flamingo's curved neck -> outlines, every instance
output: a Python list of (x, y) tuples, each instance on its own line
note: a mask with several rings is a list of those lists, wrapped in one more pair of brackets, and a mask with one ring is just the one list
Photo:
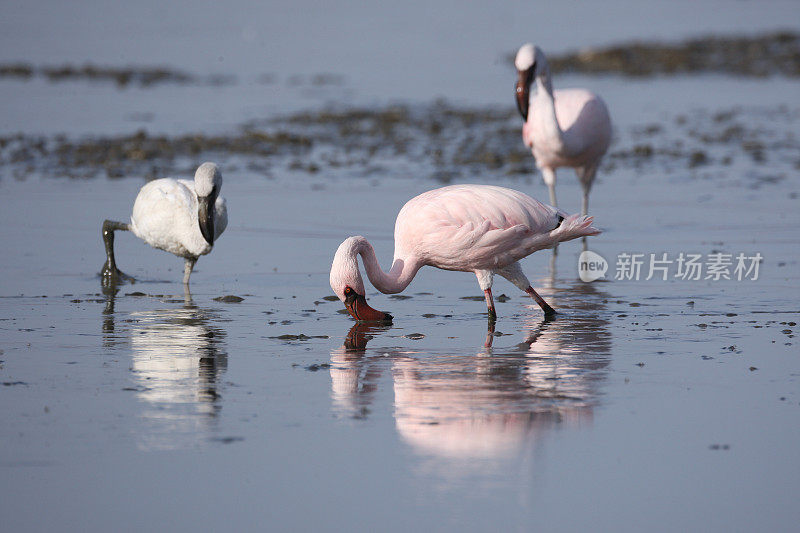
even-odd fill
[(558, 123), (555, 106), (554, 94), (548, 73), (537, 77), (535, 82), (537, 86), (536, 107), (535, 111), (531, 116), (539, 117), (534, 120), (539, 120), (539, 129), (543, 132), (546, 139), (551, 139), (553, 149), (563, 156), (569, 157), (574, 155), (580, 151), (580, 145), (578, 141), (570, 131), (564, 132)]
[(371, 283), (381, 292), (387, 294), (393, 294), (401, 292), (408, 286), (421, 266), (414, 261), (410, 261), (396, 257), (389, 272), (385, 273), (381, 268), (373, 248), (365, 239), (356, 250), (361, 255), (367, 275)]
[(542, 76), (537, 76), (535, 80), (538, 105), (536, 110), (544, 124), (548, 137), (564, 140), (564, 136), (556, 117), (555, 105), (552, 86), (549, 81), (549, 77), (546, 74)]

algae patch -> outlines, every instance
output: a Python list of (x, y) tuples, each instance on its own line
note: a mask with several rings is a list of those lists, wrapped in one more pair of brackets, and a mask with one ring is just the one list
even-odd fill
[(616, 74), (639, 77), (662, 75), (710, 73), (721, 73), (730, 75), (763, 77), (769, 75), (800, 76), (800, 34), (786, 31), (762, 34), (754, 37), (738, 36), (709, 36), (696, 38), (677, 43), (632, 42), (604, 47), (587, 48), (580, 51), (561, 55), (547, 56), (552, 72), (567, 72), (587, 74)]

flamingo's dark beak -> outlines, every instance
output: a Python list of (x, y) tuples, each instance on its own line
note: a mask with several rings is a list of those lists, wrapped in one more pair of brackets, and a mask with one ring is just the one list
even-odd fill
[(515, 96), (518, 109), (524, 121), (527, 121), (529, 104), (530, 86), (533, 78), (534, 66), (524, 71), (518, 71), (518, 80), (515, 87)]
[(214, 205), (211, 205), (212, 196), (206, 197), (198, 197), (198, 220), (201, 233), (206, 241), (211, 245), (213, 245), (215, 232), (214, 229)]
[(349, 313), (358, 321), (371, 321), (390, 322), (394, 318), (388, 313), (378, 311), (372, 308), (367, 304), (365, 296), (358, 294), (352, 289), (345, 297), (345, 305)]

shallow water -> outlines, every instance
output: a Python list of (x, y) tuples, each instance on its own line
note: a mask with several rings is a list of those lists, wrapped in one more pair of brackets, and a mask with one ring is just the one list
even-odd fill
[[(125, 220), (150, 168), (144, 163), (125, 179), (65, 179), (75, 168), (58, 168), (48, 154), (0, 166), (0, 273), (0, 514), (8, 531), (173, 529), (380, 530), (707, 531), (793, 531), (800, 518), (795, 499), (800, 486), (800, 364), (795, 337), (800, 310), (797, 81), (703, 76), (638, 80), (565, 76), (556, 85), (585, 85), (604, 95), (615, 119), (615, 141), (592, 193), (590, 209), (603, 233), (588, 245), (610, 263), (605, 281), (578, 281), (579, 240), (563, 244), (551, 266), (552, 251), (541, 251), (522, 262), (537, 290), (560, 314), (545, 322), (538, 306), (501, 278), (494, 285), (499, 321), (490, 329), (475, 275), (424, 268), (403, 295), (387, 296), (368, 288), (370, 304), (395, 316), (393, 325), (356, 325), (331, 298), (327, 275), (333, 252), (346, 235), (364, 234), (385, 266), (391, 259), (393, 218), (406, 200), (439, 184), (441, 169), (425, 149), (424, 121), (408, 143), (409, 152), (378, 153), (377, 161), (331, 164), (350, 149), (346, 139), (313, 137), (314, 149), (300, 156), (267, 158), (268, 171), (255, 169), (255, 155), (213, 153), (222, 165), (231, 223), (211, 254), (198, 260), (189, 295), (181, 287), (182, 260), (148, 247), (126, 232), (116, 234), (117, 263), (138, 281), (104, 292), (97, 274), (104, 260), (100, 229), (103, 218)], [(347, 60), (269, 65), (283, 82), (123, 90), (96, 84), (0, 81), (3, 109), (0, 131), (75, 138), (130, 134), (144, 124), (150, 133), (232, 132), (248, 121), (277, 119), (282, 126), (293, 111), (355, 105), (377, 114), (407, 86), (397, 83), (381, 97), (344, 39), (337, 49)], [(614, 279), (621, 253), (666, 254), (674, 261), (681, 253), (762, 255), (758, 279), (680, 280), (672, 263), (667, 280), (655, 279)], [(462, 166), (444, 158), (449, 180), (499, 183), (546, 199), (541, 178), (474, 163)], [(502, 112), (513, 105), (504, 66), (497, 66), (492, 83), (474, 81), (453, 98), (467, 110)], [(710, 29), (737, 30), (746, 18), (759, 28), (775, 27), (786, 4), (769, 11), (739, 2)], [(343, 72), (344, 84), (305, 90), (284, 82), (291, 72)], [(686, 18), (664, 6), (658, 37), (705, 29), (702, 17)], [(424, 82), (407, 95), (412, 110), (432, 105), (437, 68), (421, 61)], [(570, 170), (559, 172), (559, 204), (569, 212), (579, 209), (580, 189)], [(25, 57), (36, 61), (81, 60), (86, 52), (78, 40), (61, 55), (41, 51)], [(205, 73), (206, 59), (176, 48), (174, 62)], [(149, 44), (136, 47), (124, 33), (125, 59), (145, 62)], [(230, 23), (220, 40), (236, 51), (241, 27)], [(250, 63), (231, 67), (243, 80), (263, 72)], [(521, 39), (513, 33), (490, 49), (499, 56)], [(496, 135), (496, 122), (476, 124), (474, 134)], [(474, 5), (459, 15), (475, 22), (484, 11)], [(592, 45), (605, 30), (591, 27), (584, 40)], [(461, 144), (458, 136), (444, 135), (444, 151)], [(641, 36), (628, 26), (612, 40)], [(577, 9), (568, 5), (550, 15), (568, 17)], [(422, 44), (440, 41), (430, 32), (420, 31)], [(313, 115), (303, 134), (320, 129)], [(713, 2), (700, 6), (701, 13), (721, 9)], [(200, 17), (191, 24), (203, 28), (214, 21)], [(178, 158), (177, 170), (196, 162)]]
[[(796, 203), (783, 183), (755, 190), (722, 188), (711, 180), (683, 184), (648, 181), (651, 200), (639, 198), (641, 188), (598, 187), (592, 200), (607, 232), (590, 246), (608, 259), (620, 251), (761, 251), (765, 258), (758, 281), (599, 281), (588, 284), (576, 280), (577, 241), (560, 246), (555, 277), (548, 276), (550, 251), (537, 253), (525, 262), (538, 290), (562, 314), (545, 323), (537, 306), (500, 279), (497, 284), (499, 321), (488, 339), (484, 309), (473, 275), (424, 269), (401, 299), (370, 293), (372, 305), (395, 314), (393, 326), (356, 326), (328, 297), (327, 266), (341, 236), (363, 229), (382, 258), (391, 256), (389, 213), (431, 182), (391, 180), (365, 188), (360, 180), (321, 190), (234, 174), (224, 187), (234, 219), (213, 253), (200, 259), (189, 297), (180, 291), (181, 260), (149, 249), (126, 233), (117, 236), (119, 266), (140, 280), (103, 295), (96, 274), (103, 260), (98, 222), (107, 216), (122, 216), (139, 183), (135, 181), (3, 181), (4, 196), (19, 199), (1, 214), (2, 241), (15, 244), (17, 253), (4, 255), (0, 312), (3, 343), (3, 510), (13, 529), (47, 529), (68, 523), (87, 529), (140, 528), (171, 522), (183, 528), (254, 527), (267, 519), (278, 528), (337, 528), (353, 523), (422, 526), (436, 520), (442, 529), (526, 528), (534, 521), (544, 529), (642, 529), (657, 520), (666, 531), (702, 525), (712, 529), (789, 529), (794, 522), (800, 397), (793, 321), (798, 319)], [(669, 210), (685, 204), (685, 188), (702, 199), (677, 222), (663, 222)], [(561, 195), (578, 200), (577, 186), (564, 179)], [(782, 215), (779, 222), (756, 208), (766, 203)], [(214, 301), (227, 293), (245, 298), (240, 304)], [(640, 178), (620, 171), (621, 182)], [(371, 205), (357, 213), (346, 206)]]

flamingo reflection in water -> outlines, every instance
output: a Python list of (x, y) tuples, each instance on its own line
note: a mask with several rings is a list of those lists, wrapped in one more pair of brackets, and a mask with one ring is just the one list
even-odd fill
[(390, 326), (355, 325), (350, 331), (343, 347), (333, 350), (331, 372), (334, 410), (358, 418), (368, 416), (384, 371), (391, 370), (394, 392), (394, 414), (396, 429), (403, 440), (421, 455), (451, 459), (490, 460), (509, 458), (533, 447), (556, 427), (578, 428), (591, 423), (611, 351), (611, 336), (602, 303), (602, 294), (589, 285), (577, 285), (567, 290), (582, 293), (565, 296), (560, 305), (571, 315), (565, 320), (544, 320), (531, 326), (523, 342), (503, 348), (487, 346), (474, 355), (447, 353), (428, 353), (395, 349), (371, 352), (365, 347), (371, 338), (381, 336)]
[(127, 344), (132, 352), (131, 370), (134, 390), (143, 407), (141, 415), (146, 427), (137, 435), (142, 449), (176, 449), (192, 446), (211, 437), (220, 408), (219, 380), (227, 367), (227, 355), (224, 344), (225, 331), (217, 326), (214, 311), (197, 306), (187, 289), (181, 306), (132, 312), (121, 321), (115, 309), (115, 291), (106, 294), (103, 328), (106, 346)]
[(383, 358), (365, 357), (367, 343), (374, 337), (390, 329), (390, 325), (358, 322), (347, 333), (342, 347), (333, 351), (331, 355), (332, 364), (330, 370), (332, 385), (332, 401), (335, 410), (355, 418), (365, 418), (369, 411), (369, 406), (372, 402), (377, 391), (378, 382), (383, 372), (384, 363)]

